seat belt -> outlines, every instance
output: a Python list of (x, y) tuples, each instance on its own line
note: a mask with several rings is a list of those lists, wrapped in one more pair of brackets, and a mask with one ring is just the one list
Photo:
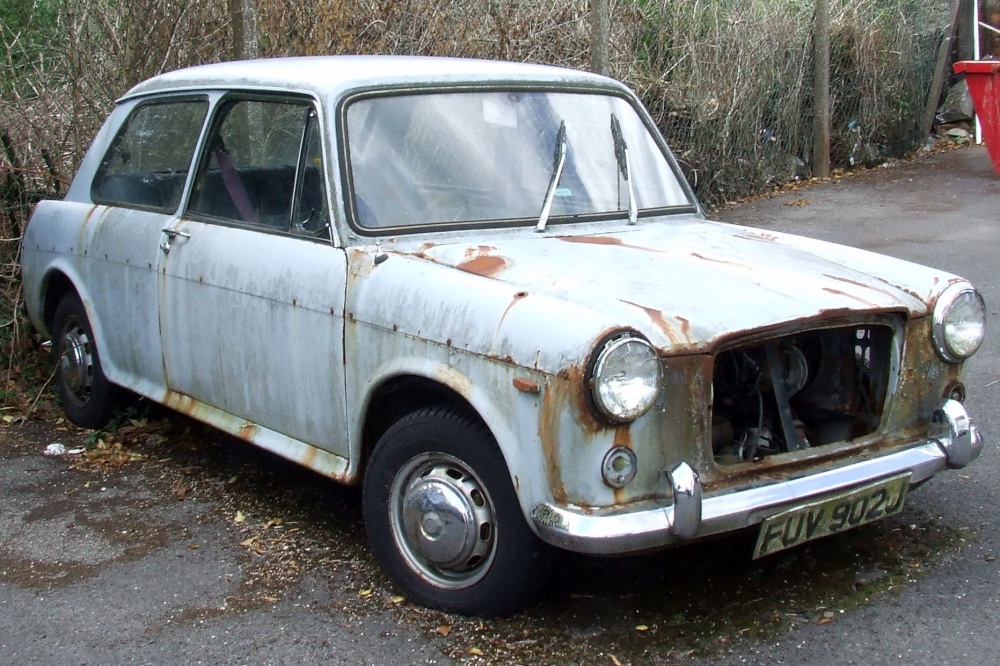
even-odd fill
[(228, 152), (223, 145), (219, 145), (214, 152), (220, 171), (222, 180), (230, 197), (244, 221), (251, 224), (257, 224), (258, 220), (256, 212), (251, 204), (250, 200), (244, 185), (229, 156)]

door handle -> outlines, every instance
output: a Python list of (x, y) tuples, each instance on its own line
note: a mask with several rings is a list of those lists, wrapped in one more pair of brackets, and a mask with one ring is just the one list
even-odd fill
[(160, 248), (165, 254), (169, 252), (172, 246), (172, 243), (177, 237), (190, 238), (191, 234), (186, 232), (177, 230), (172, 228), (164, 228), (160, 231), (167, 236), (161, 241)]

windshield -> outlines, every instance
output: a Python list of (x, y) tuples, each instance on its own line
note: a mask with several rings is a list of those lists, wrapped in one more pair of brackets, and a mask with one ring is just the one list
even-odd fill
[[(620, 215), (628, 218), (633, 205), (639, 211), (693, 205), (660, 148), (630, 104), (622, 98), (602, 94), (533, 92), (472, 92), (408, 94), (357, 99), (347, 107), (346, 118), (350, 179), (358, 224), (371, 229), (497, 222), (535, 224), (543, 214), (553, 224), (596, 216)], [(628, 168), (619, 165), (624, 145), (628, 153)]]

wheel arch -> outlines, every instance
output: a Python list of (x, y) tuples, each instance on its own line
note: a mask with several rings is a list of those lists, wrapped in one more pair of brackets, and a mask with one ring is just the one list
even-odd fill
[(49, 272), (45, 277), (42, 284), (42, 322), (46, 328), (46, 332), (51, 336), (53, 331), (53, 325), (55, 314), (59, 304), (66, 295), (73, 294), (82, 301), (81, 295), (75, 284), (67, 274), (58, 268)]
[(357, 479), (362, 481), (369, 458), (376, 444), (389, 427), (408, 414), (425, 407), (442, 406), (448, 407), (485, 427), (496, 440), (496, 435), (474, 406), (458, 390), (436, 379), (415, 373), (404, 373), (385, 378), (368, 395), (360, 437)]

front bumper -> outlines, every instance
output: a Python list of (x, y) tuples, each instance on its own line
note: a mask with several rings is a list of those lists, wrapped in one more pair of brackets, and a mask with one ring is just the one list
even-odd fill
[(660, 473), (673, 495), (673, 504), (617, 513), (586, 513), (542, 502), (533, 509), (532, 518), (538, 534), (546, 542), (571, 551), (604, 555), (626, 553), (662, 547), (746, 528), (760, 523), (768, 516), (819, 497), (909, 470), (911, 485), (921, 482), (946, 469), (963, 467), (980, 455), (984, 439), (971, 423), (963, 404), (949, 399), (933, 414), (927, 438), (902, 451), (801, 477), (764, 486), (703, 498), (700, 480), (696, 472), (684, 462)]

